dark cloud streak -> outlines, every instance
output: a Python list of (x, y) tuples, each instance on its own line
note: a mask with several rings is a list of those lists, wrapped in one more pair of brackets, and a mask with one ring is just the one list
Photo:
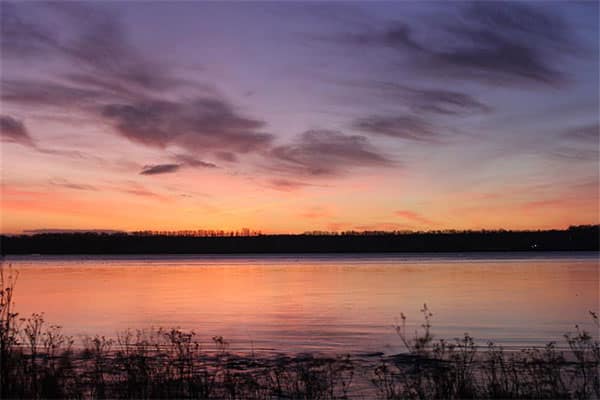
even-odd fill
[(49, 181), (51, 182), (49, 183), (53, 186), (61, 187), (74, 190), (91, 191), (97, 191), (98, 189), (97, 187), (87, 184), (74, 183), (63, 179), (57, 179)]
[(454, 91), (438, 89), (425, 89), (403, 88), (408, 93), (411, 104), (411, 108), (416, 111), (422, 111), (437, 114), (454, 115), (484, 113), (491, 112), (490, 107), (478, 101), (468, 94)]
[(3, 139), (12, 142), (18, 143), (27, 146), (35, 147), (35, 144), (23, 122), (17, 119), (10, 116), (4, 115), (0, 115), (0, 132)]
[(276, 178), (269, 181), (269, 186), (276, 190), (283, 191), (287, 192), (292, 191), (306, 187), (313, 186), (317, 186), (312, 184), (300, 181), (287, 179), (283, 178)]
[(102, 108), (102, 116), (113, 123), (120, 134), (132, 141), (154, 147), (164, 148), (170, 145), (178, 145), (189, 150), (211, 150), (232, 151), (244, 153), (257, 150), (266, 146), (272, 141), (272, 135), (254, 132), (265, 124), (261, 121), (247, 118), (237, 114), (231, 105), (222, 100), (214, 98), (198, 98), (188, 102), (178, 102), (158, 100), (140, 102), (128, 104), (111, 104)]
[(400, 139), (427, 142), (438, 142), (438, 136), (433, 127), (426, 121), (416, 116), (408, 115), (392, 117), (374, 115), (358, 119), (352, 124), (352, 128), (365, 132)]
[(403, 85), (393, 82), (377, 80), (365, 81), (339, 81), (338, 83), (345, 88), (357, 89), (361, 91), (361, 96), (369, 95), (380, 98), (384, 102), (404, 105), (410, 109), (413, 113), (422, 113), (434, 115), (442, 115), (455, 116), (469, 115), (492, 112), (492, 108), (466, 93), (453, 90), (434, 88), (420, 88)]
[(339, 37), (336, 41), (360, 47), (378, 47), (389, 48), (394, 54), (405, 57), (418, 73), (426, 72), (433, 76), (442, 75), (494, 84), (519, 83), (532, 83), (556, 85), (567, 80), (563, 73), (555, 68), (557, 56), (574, 47), (569, 28), (561, 18), (542, 6), (507, 2), (481, 2), (461, 5), (461, 12), (458, 18), (449, 14), (425, 23), (433, 27), (433, 31), (438, 27), (437, 35), (447, 39), (438, 41), (418, 39), (411, 25), (403, 22), (393, 23), (382, 29), (373, 22), (375, 28), (357, 33), (348, 33)]
[(338, 131), (322, 130), (311, 130), (305, 132), (297, 138), (296, 143), (274, 147), (270, 152), (271, 168), (275, 170), (301, 175), (316, 176), (327, 176), (343, 174), (353, 167), (375, 167), (390, 166), (394, 164), (391, 160), (379, 153), (370, 143), (366, 137), (355, 135), (346, 135)]
[(180, 168), (180, 164), (159, 164), (157, 165), (150, 165), (144, 166), (143, 170), (140, 173), (140, 175), (154, 175), (170, 173), (177, 172)]
[(180, 154), (175, 156), (174, 155), (174, 159), (181, 163), (192, 167), (209, 168), (216, 168), (217, 166), (213, 163), (208, 162), (201, 160), (189, 155)]
[(595, 124), (591, 124), (577, 127), (569, 129), (565, 132), (565, 136), (571, 138), (577, 139), (585, 141), (589, 141), (598, 142), (600, 139), (600, 124), (596, 123)]
[(72, 85), (47, 81), (25, 80), (14, 80), (4, 79), (1, 86), (2, 90), (1, 96), (3, 101), (25, 105), (55, 108), (62, 108), (67, 107), (82, 108), (87, 106), (91, 103), (98, 102), (109, 98), (106, 94), (98, 91), (77, 87)]

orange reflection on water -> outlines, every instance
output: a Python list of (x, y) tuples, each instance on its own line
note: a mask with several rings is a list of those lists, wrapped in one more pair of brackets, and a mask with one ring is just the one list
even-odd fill
[(401, 351), (401, 346), (391, 326), (403, 311), (409, 317), (409, 323), (420, 323), (418, 310), (426, 302), (434, 313), (433, 326), (437, 337), (455, 338), (468, 331), (484, 344), (489, 340), (507, 345), (542, 344), (551, 340), (560, 341), (563, 334), (577, 323), (592, 330), (587, 310), (598, 311), (598, 263), (595, 255), (561, 258), (523, 259), (464, 259), (454, 256), (442, 258), (396, 257), (225, 257), (59, 258), (14, 258), (9, 260), (20, 273), (15, 293), (16, 307), (22, 316), (43, 310), (49, 323), (61, 324), (69, 334), (98, 334), (114, 335), (119, 330), (155, 326), (192, 328), (204, 339), (220, 334), (231, 341), (233, 348), (246, 349), (251, 345), (256, 349), (342, 351)]

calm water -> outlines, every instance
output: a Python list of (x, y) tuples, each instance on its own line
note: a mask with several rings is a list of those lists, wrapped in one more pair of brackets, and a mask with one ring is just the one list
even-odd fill
[(71, 336), (101, 334), (113, 336), (125, 328), (176, 327), (195, 330), (203, 341), (220, 334), (230, 341), (232, 349), (287, 352), (308, 351), (362, 352), (381, 351), (390, 353), (404, 350), (392, 327), (402, 311), (407, 315), (409, 325), (422, 323), (419, 310), (425, 302), (433, 312), (433, 331), (437, 338), (455, 338), (468, 331), (482, 345), (491, 340), (506, 346), (542, 345), (551, 340), (561, 341), (563, 334), (579, 324), (597, 335), (587, 311), (599, 309), (599, 266), (597, 253), (547, 253), (532, 255), (506, 254), (366, 256), (229, 256), (19, 257), (13, 256), (2, 260), (20, 272), (15, 293), (16, 309), (22, 316), (43, 311), (48, 322), (62, 325)]

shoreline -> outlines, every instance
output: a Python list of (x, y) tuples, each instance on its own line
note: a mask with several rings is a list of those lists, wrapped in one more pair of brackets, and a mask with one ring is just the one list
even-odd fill
[(559, 230), (533, 231), (444, 231), (422, 232), (366, 232), (328, 233), (289, 235), (256, 235), (252, 236), (218, 235), (208, 236), (190, 233), (66, 233), (48, 233), (14, 236), (0, 235), (1, 255), (10, 254), (323, 254), (338, 253), (348, 254), (401, 253), (405, 254), (420, 253), (518, 252), (531, 253), (542, 251), (600, 251), (600, 230), (598, 226), (585, 226)]

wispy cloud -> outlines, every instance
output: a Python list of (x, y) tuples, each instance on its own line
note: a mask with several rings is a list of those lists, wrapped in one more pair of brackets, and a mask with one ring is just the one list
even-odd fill
[(230, 151), (243, 153), (264, 148), (273, 140), (272, 135), (255, 132), (265, 124), (260, 121), (244, 117), (236, 113), (232, 106), (223, 100), (212, 98), (198, 98), (188, 102), (174, 102), (161, 100), (143, 101), (126, 104), (112, 104), (103, 107), (102, 114), (107, 120), (113, 122), (116, 129), (121, 135), (135, 142), (155, 147), (164, 148), (170, 145), (178, 145), (191, 151), (206, 150)]
[[(402, 22), (379, 26), (373, 21), (372, 29), (340, 35), (336, 41), (360, 47), (378, 47), (385, 48), (411, 62), (415, 71), (439, 76), (441, 70), (444, 76), (473, 80), (496, 84), (517, 83), (560, 84), (566, 80), (564, 73), (555, 67), (556, 58), (574, 47), (571, 33), (567, 25), (560, 16), (539, 5), (505, 2), (481, 2), (477, 3), (460, 3), (461, 12), (458, 17), (447, 14), (426, 22), (436, 34), (428, 35), (431, 39), (424, 39), (418, 36), (410, 24)], [(439, 36), (448, 38), (444, 40), (434, 40)]]
[(34, 142), (25, 126), (23, 122), (17, 119), (10, 116), (4, 115), (0, 115), (0, 133), (3, 140), (14, 142), (22, 144), (26, 146), (35, 146)]
[(217, 166), (213, 163), (207, 162), (194, 157), (189, 155), (182, 154), (174, 155), (174, 159), (184, 165), (187, 165), (192, 167), (207, 168), (216, 168)]
[(49, 182), (53, 186), (61, 187), (74, 190), (93, 191), (97, 191), (98, 189), (97, 187), (92, 185), (80, 183), (76, 183), (69, 181), (65, 179), (54, 179)]
[(316, 186), (316, 185), (296, 180), (292, 180), (283, 178), (276, 178), (268, 181), (269, 186), (274, 189), (282, 191), (292, 191), (300, 189), (305, 187)]
[(25, 146), (41, 154), (45, 154), (71, 158), (74, 159), (91, 159), (96, 157), (81, 152), (79, 151), (41, 147), (31, 136), (23, 121), (10, 116), (2, 115), (0, 118), (0, 138), (4, 141), (15, 143)]
[(1, 97), (3, 101), (21, 105), (55, 109), (56, 108), (72, 107), (76, 109), (90, 110), (95, 104), (113, 98), (110, 94), (101, 92), (94, 89), (84, 88), (68, 84), (42, 80), (11, 79), (3, 78), (1, 87), (2, 89)]
[(600, 124), (596, 123), (585, 125), (575, 127), (568, 129), (564, 132), (564, 136), (575, 139), (586, 141), (598, 142), (600, 139)]
[(425, 120), (413, 115), (407, 115), (391, 117), (376, 115), (360, 118), (353, 122), (352, 127), (363, 132), (387, 136), (399, 139), (428, 142), (435, 142), (439, 140), (438, 135), (434, 130), (430, 123)]
[(142, 55), (127, 39), (124, 27), (116, 15), (105, 8), (93, 7), (79, 3), (51, 3), (46, 6), (46, 11), (51, 12), (69, 28), (65, 32), (74, 31), (73, 35), (58, 34), (33, 15), (22, 13), (14, 3), (2, 2), (2, 48), (7, 56), (42, 58), (54, 57), (68, 60), (79, 66), (76, 73), (72, 76), (74, 80), (99, 89), (122, 93), (134, 90), (162, 90), (177, 83), (163, 66)]
[(319, 206), (314, 206), (308, 208), (299, 214), (300, 217), (305, 218), (312, 219), (331, 218), (333, 214), (331, 210), (327, 207)]
[(419, 89), (395, 85), (387, 87), (387, 90), (400, 90), (408, 99), (409, 105), (412, 110), (416, 112), (423, 112), (446, 115), (465, 115), (492, 112), (491, 108), (468, 94), (451, 90), (439, 89)]
[[(264, 121), (241, 115), (234, 105), (215, 92), (212, 86), (177, 78), (168, 66), (146, 56), (131, 44), (125, 28), (118, 16), (106, 8), (72, 3), (58, 3), (45, 6), (47, 12), (62, 20), (68, 28), (59, 35), (32, 16), (28, 15), (13, 4), (2, 3), (2, 47), (5, 57), (21, 59), (28, 57), (40, 60), (49, 58), (58, 59), (72, 70), (44, 80), (2, 78), (2, 99), (7, 102), (22, 105), (78, 110), (114, 127), (114, 132), (136, 143), (157, 148), (177, 146), (193, 154), (199, 151), (212, 152), (229, 161), (235, 161), (236, 154), (264, 150), (272, 143), (273, 135), (257, 131), (265, 125)], [(184, 82), (187, 92), (196, 93), (178, 99), (173, 95)]]
[(177, 197), (182, 197), (177, 195), (176, 196), (168, 195), (164, 194), (158, 191), (152, 190), (134, 181), (127, 181), (113, 186), (112, 185), (111, 189), (122, 193), (132, 195), (137, 197), (141, 199), (152, 201), (167, 202), (171, 202), (176, 201)]
[(230, 162), (235, 162), (239, 161), (235, 153), (224, 151), (219, 151), (215, 153), (214, 152), (215, 157), (223, 161)]
[(369, 141), (366, 137), (357, 135), (347, 135), (338, 131), (320, 130), (311, 130), (305, 132), (298, 137), (294, 143), (273, 148), (270, 153), (271, 163), (270, 167), (275, 170), (301, 175), (314, 176), (328, 176), (342, 174), (352, 167), (375, 167), (390, 166), (394, 164), (391, 160), (379, 152)]
[(407, 210), (399, 210), (394, 213), (395, 215), (396, 216), (409, 221), (416, 222), (420, 224), (429, 225), (433, 225), (434, 223), (433, 221), (428, 218), (423, 216), (420, 214), (413, 211)]
[(180, 164), (159, 164), (157, 165), (148, 165), (144, 167), (140, 173), (142, 175), (155, 175), (175, 172), (180, 169)]

